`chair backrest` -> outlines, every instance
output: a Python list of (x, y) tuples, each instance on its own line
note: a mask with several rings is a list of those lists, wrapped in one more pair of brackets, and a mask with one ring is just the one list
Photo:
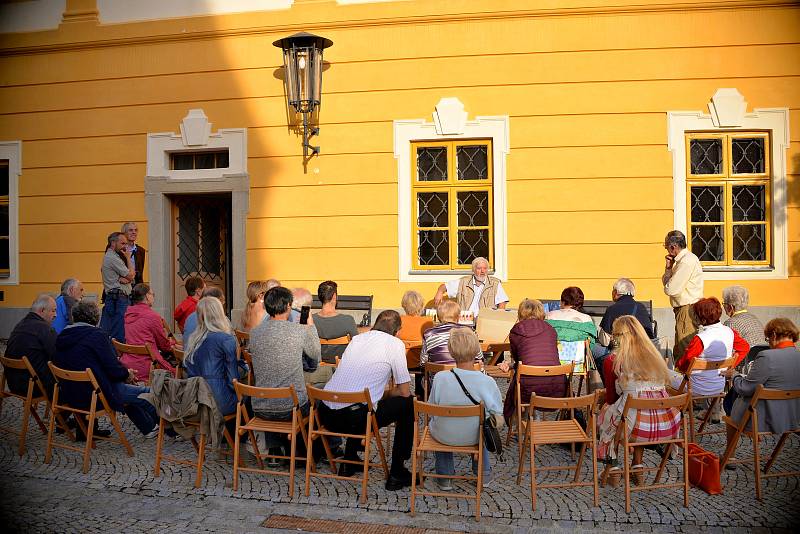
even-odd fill
[(236, 329), (234, 331), (238, 344), (243, 347), (246, 346), (249, 341), (250, 337), (250, 333), (240, 330)]
[(82, 382), (89, 382), (95, 390), (101, 393), (100, 387), (91, 369), (87, 368), (83, 371), (72, 371), (63, 369), (56, 366), (51, 362), (48, 362), (48, 365), (57, 382), (61, 381)]
[(154, 361), (156, 361), (156, 357), (153, 351), (155, 350), (151, 344), (139, 345), (134, 345), (122, 343), (112, 338), (112, 344), (120, 356), (124, 354), (145, 355), (150, 357)]
[(651, 410), (676, 408), (682, 411), (686, 406), (690, 395), (684, 393), (680, 395), (667, 397), (650, 399), (644, 398), (639, 398), (632, 395), (628, 396), (623, 411), (623, 417), (629, 409), (636, 410), (643, 410), (647, 409)]
[[(562, 398), (538, 396), (534, 393), (531, 394), (530, 402), (531, 408), (542, 409), (561, 409), (570, 410), (586, 408), (593, 411), (598, 403), (599, 391), (594, 393), (578, 397), (566, 397)], [(534, 413), (531, 410), (531, 415)]]
[(21, 370), (25, 370), (32, 374), (32, 376), (35, 375), (35, 372), (31, 366), (26, 356), (23, 356), (19, 359), (0, 356), (0, 362), (3, 368), (7, 368)]
[(483, 420), (484, 406), (483, 402), (477, 405), (472, 404), (460, 406), (442, 405), (418, 401), (417, 399), (414, 399), (414, 407), (415, 419), (416, 421), (421, 413), (429, 416), (452, 417), (479, 417)]
[(252, 397), (266, 399), (282, 399), (291, 398), (295, 407), (300, 403), (293, 385), (282, 388), (269, 388), (259, 387), (243, 384), (234, 378), (233, 383), (236, 394), (240, 402), (246, 397)]
[(572, 375), (574, 370), (574, 362), (570, 362), (565, 364), (550, 366), (536, 366), (520, 364), (517, 367), (517, 372), (519, 376), (536, 376), (540, 377), (547, 376), (557, 376), (564, 375), (568, 377)]
[(730, 368), (734, 366), (736, 358), (732, 356), (724, 360), (707, 360), (703, 358), (696, 358), (692, 359), (686, 373), (688, 375), (695, 372), (714, 370), (722, 370)]
[(348, 345), (350, 341), (350, 335), (346, 335), (337, 338), (329, 339), (320, 339), (320, 345)]
[(359, 392), (342, 392), (328, 391), (316, 388), (307, 384), (307, 395), (312, 402), (317, 400), (347, 404), (364, 403), (371, 411), (371, 399), (367, 388)]
[(789, 400), (800, 399), (800, 390), (783, 390), (769, 389), (759, 384), (757, 387), (755, 395), (753, 396), (753, 400), (757, 402), (759, 400)]
[[(429, 375), (433, 375), (439, 372), (446, 371), (456, 368), (456, 363), (437, 363), (427, 362), (424, 367), (425, 369), (425, 373)], [(473, 365), (473, 370), (479, 371), (481, 370), (481, 366), (480, 362), (475, 362)]]

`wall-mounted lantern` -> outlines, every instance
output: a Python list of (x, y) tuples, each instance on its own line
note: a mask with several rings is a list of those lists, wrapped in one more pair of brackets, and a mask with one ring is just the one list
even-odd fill
[(289, 107), (302, 116), (303, 124), (303, 154), (306, 159), (320, 152), (319, 146), (311, 146), (310, 138), (319, 133), (319, 128), (310, 126), (310, 119), (316, 109), (320, 106), (321, 96), (322, 68), (323, 50), (333, 45), (331, 40), (305, 32), (301, 32), (274, 42), (273, 45), (282, 49), (284, 62), (286, 94)]

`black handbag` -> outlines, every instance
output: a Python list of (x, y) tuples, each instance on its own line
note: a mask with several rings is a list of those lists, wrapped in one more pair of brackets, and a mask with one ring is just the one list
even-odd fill
[[(503, 447), (501, 436), (494, 419), (490, 414), (484, 418), (483, 425), (484, 444), (488, 451), (497, 455), (502, 459)], [(465, 394), (473, 404), (477, 405), (482, 404), (473, 398), (466, 388), (455, 370), (451, 369), (452, 373), (455, 377)]]

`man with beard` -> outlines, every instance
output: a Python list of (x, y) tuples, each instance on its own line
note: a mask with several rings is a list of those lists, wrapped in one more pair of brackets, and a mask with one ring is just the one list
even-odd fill
[(461, 310), (468, 310), (473, 312), (474, 316), (478, 315), (479, 310), (484, 307), (505, 309), (509, 299), (502, 287), (500, 280), (488, 275), (489, 265), (487, 258), (477, 257), (472, 261), (472, 274), (440, 285), (434, 298), (434, 302), (437, 307), (446, 295), (451, 298), (455, 298)]

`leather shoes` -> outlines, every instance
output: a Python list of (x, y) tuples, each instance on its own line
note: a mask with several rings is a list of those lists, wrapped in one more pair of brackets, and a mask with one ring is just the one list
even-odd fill
[[(412, 474), (408, 471), (401, 473), (390, 473), (389, 477), (385, 484), (385, 489), (388, 491), (397, 491), (412, 485)], [(419, 479), (417, 475), (417, 484), (419, 484)]]
[[(345, 463), (340, 463), (338, 470), (338, 476), (347, 477), (351, 477), (357, 474), (363, 474), (363, 467), (360, 465)], [(358, 460), (357, 458), (353, 460)]]
[[(106, 438), (111, 436), (111, 430), (105, 429), (101, 429), (96, 426), (93, 432), (93, 439), (98, 437), (102, 438)], [(76, 433), (76, 441), (85, 442), (87, 438), (78, 426)]]

